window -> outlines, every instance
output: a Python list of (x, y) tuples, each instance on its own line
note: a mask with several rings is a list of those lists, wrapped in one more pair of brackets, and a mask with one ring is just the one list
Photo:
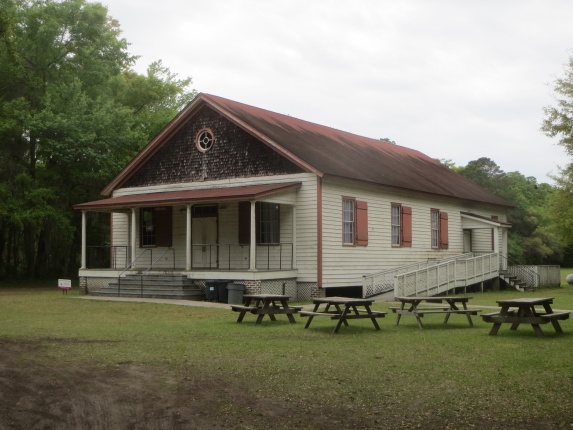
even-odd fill
[(448, 214), (437, 209), (431, 209), (431, 247), (438, 249), (447, 249), (449, 244), (448, 241)]
[(368, 245), (368, 213), (367, 202), (359, 201), (352, 198), (343, 198), (343, 244), (348, 245), (353, 245), (364, 246)]
[(407, 206), (403, 206), (397, 203), (392, 203), (391, 210), (391, 242), (392, 246), (411, 247), (412, 245), (412, 208)]
[[(259, 244), (275, 244), (280, 243), (280, 205), (275, 203), (256, 202), (255, 207), (255, 214), (256, 242)], [(249, 244), (251, 231), (251, 202), (247, 201), (240, 201), (238, 207), (238, 217), (239, 225), (238, 238), (239, 244)]]
[(142, 208), (141, 211), (141, 246), (155, 246), (156, 232), (156, 220), (154, 208)]
[(343, 201), (343, 244), (354, 244), (354, 235), (355, 225), (354, 227), (355, 219), (355, 200), (345, 199)]
[(257, 229), (257, 242), (260, 244), (271, 244), (280, 243), (280, 204), (261, 202), (258, 203), (256, 208), (258, 216)]
[(153, 207), (149, 208), (140, 208), (140, 247), (152, 247), (156, 246), (161, 247), (172, 247), (172, 207)]
[(214, 134), (210, 129), (206, 128), (202, 129), (197, 133), (195, 142), (197, 149), (201, 152), (206, 152), (211, 149), (215, 142)]
[(401, 206), (399, 205), (393, 204), (391, 210), (391, 240), (392, 245), (401, 246), (401, 228), (402, 224), (401, 219), (402, 219), (401, 214)]

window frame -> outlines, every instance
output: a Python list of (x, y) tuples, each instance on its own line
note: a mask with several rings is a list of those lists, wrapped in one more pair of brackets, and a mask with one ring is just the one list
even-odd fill
[[(158, 207), (141, 207), (139, 213), (139, 244), (141, 248), (166, 247), (172, 247), (173, 235), (173, 207), (169, 206), (162, 206)], [(145, 218), (147, 213), (151, 213), (151, 225), (146, 225)], [(147, 230), (144, 235), (144, 229)]]
[(440, 210), (432, 208), (430, 210), (431, 214), (430, 219), (430, 229), (431, 235), (430, 233), (431, 249), (440, 249)]
[(256, 241), (258, 245), (273, 245), (280, 244), (280, 217), (281, 205), (277, 203), (267, 202), (257, 202), (256, 207), (256, 222), (257, 234)]
[[(398, 203), (391, 203), (391, 245), (394, 247), (402, 247), (402, 205)], [(398, 222), (396, 225), (395, 220), (396, 216), (395, 211), (397, 211), (397, 218)], [(397, 228), (397, 235), (394, 233)], [(397, 239), (395, 242), (395, 238)]]
[[(212, 149), (216, 142), (215, 134), (213, 132), (210, 128), (201, 128), (197, 133), (195, 137), (195, 145), (197, 150), (203, 153), (205, 153)], [(209, 135), (209, 140), (205, 141), (204, 135)], [(205, 143), (209, 143), (206, 146)]]
[(342, 221), (342, 246), (368, 246), (368, 203), (365, 201), (358, 200), (354, 197), (342, 196)]
[[(390, 230), (391, 245), (394, 249), (399, 247), (408, 248), (412, 247), (413, 238), (412, 237), (413, 232), (412, 229), (412, 206), (406, 206), (400, 203), (392, 202), (391, 205), (391, 218), (390, 222), (391, 232)], [(398, 223), (395, 222), (397, 218)]]
[[(356, 199), (351, 197), (342, 197), (342, 244), (345, 246), (356, 246)], [(351, 219), (347, 219), (347, 214), (351, 214)], [(350, 235), (350, 241), (347, 240), (348, 235)]]
[(430, 233), (431, 247), (433, 249), (448, 249), (449, 245), (449, 220), (448, 213), (435, 208), (431, 208), (430, 226), (431, 234)]

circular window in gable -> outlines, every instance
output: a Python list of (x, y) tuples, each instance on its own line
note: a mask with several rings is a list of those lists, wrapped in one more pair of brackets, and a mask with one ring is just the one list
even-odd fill
[(214, 134), (211, 129), (206, 128), (200, 130), (197, 134), (195, 141), (196, 146), (198, 150), (202, 152), (206, 152), (211, 149), (215, 142)]

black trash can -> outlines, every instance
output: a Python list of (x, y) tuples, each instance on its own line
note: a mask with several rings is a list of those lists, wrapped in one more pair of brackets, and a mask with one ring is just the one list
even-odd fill
[(218, 280), (217, 283), (217, 298), (218, 302), (223, 303), (228, 303), (228, 292), (227, 287), (226, 289), (228, 283), (232, 281), (228, 280)]
[(242, 284), (229, 283), (226, 287), (228, 291), (228, 304), (243, 304), (243, 295), (246, 287)]
[(205, 284), (205, 300), (213, 302), (218, 300), (218, 286), (216, 281), (206, 281)]

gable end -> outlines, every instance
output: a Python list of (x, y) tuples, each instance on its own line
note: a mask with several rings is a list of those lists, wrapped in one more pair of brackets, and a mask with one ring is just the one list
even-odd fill
[[(226, 179), (241, 177), (253, 177), (301, 173), (303, 170), (207, 106), (203, 106), (189, 121), (121, 186), (128, 187), (144, 187), (144, 186)], [(216, 140), (212, 147), (206, 152), (199, 151), (196, 146), (197, 133), (205, 129), (212, 130)]]

